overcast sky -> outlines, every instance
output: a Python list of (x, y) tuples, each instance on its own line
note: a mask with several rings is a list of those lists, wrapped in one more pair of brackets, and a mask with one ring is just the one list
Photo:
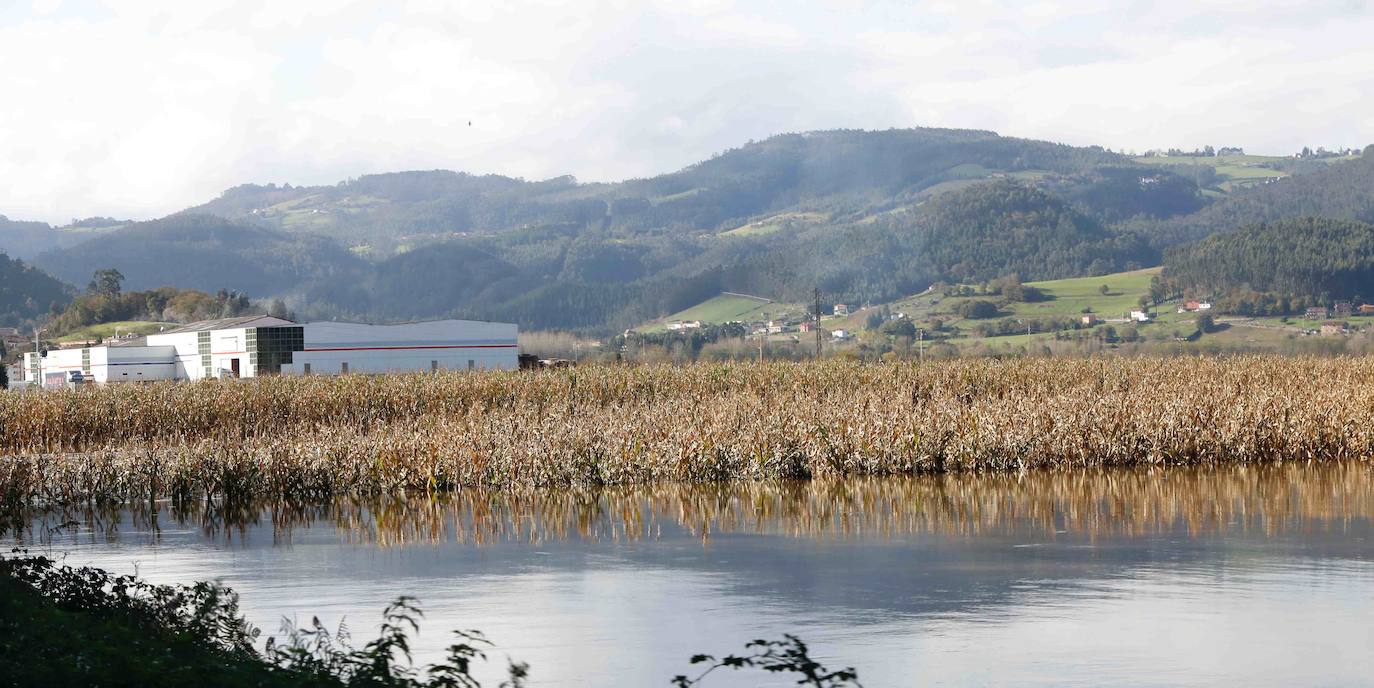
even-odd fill
[(207, 200), (239, 182), (321, 184), (371, 172), (440, 168), (538, 178), (570, 173), (587, 182), (666, 172), (769, 134), (813, 129), (942, 126), (992, 129), (1003, 134), (1129, 149), (1239, 145), (1252, 152), (1287, 153), (1306, 145), (1361, 146), (1374, 142), (1374, 12), (1364, 1), (1108, 2), (691, 2), (547, 2), (388, 0), (384, 2), (0, 0), (0, 215), (57, 222), (97, 214), (146, 219)]

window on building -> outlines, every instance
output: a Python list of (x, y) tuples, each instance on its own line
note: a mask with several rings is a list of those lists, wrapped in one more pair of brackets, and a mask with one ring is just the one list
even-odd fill
[(438, 361), (432, 359), (430, 368), (431, 372), (437, 372), (439, 367)]
[(349, 371), (349, 362), (341, 362), (341, 366), (340, 370), (341, 374), (347, 374)]
[(467, 362), (467, 367), (470, 371), (475, 369), (475, 361), (471, 359), (470, 358)]
[(307, 375), (311, 374), (311, 363), (303, 363), (303, 374)]

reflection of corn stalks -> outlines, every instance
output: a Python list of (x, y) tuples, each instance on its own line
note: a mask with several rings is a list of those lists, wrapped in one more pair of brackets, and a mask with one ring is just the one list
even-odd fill
[[(471, 489), (432, 494), (353, 496), (310, 507), (281, 501), (220, 503), (197, 500), (176, 505), (170, 516), (178, 522), (199, 522), (210, 535), (236, 538), (244, 527), (270, 521), (277, 539), (288, 540), (294, 528), (329, 520), (348, 539), (389, 546), (417, 542), (456, 542), (475, 545), (572, 539), (621, 541), (658, 538), (666, 529), (680, 528), (705, 540), (719, 533), (754, 533), (823, 539), (900, 536), (905, 534), (984, 535), (1027, 533), (1052, 536), (1058, 531), (1095, 536), (1131, 536), (1175, 531), (1280, 533), (1294, 529), (1341, 531), (1350, 521), (1374, 519), (1374, 466), (1362, 461), (1299, 462), (1158, 469), (1087, 468), (1023, 473), (986, 473), (721, 483), (684, 483), (566, 488), (489, 490)], [(43, 531), (42, 525), (76, 519), (97, 531), (118, 531), (121, 511), (143, 529), (156, 525), (155, 512), (141, 504), (49, 512), (32, 530)]]
[(865, 365), (841, 362), (585, 368), (546, 372), (290, 378), (86, 389), (30, 395), (0, 395), (0, 450), (19, 454), (0, 461), (0, 492), (26, 500), (145, 499), (155, 495), (285, 496), (304, 500), (346, 493), (387, 493), (402, 489), (440, 491), (460, 486), (545, 486), (893, 474), (929, 471), (1172, 464), (1365, 457), (1374, 453), (1374, 359), (1236, 357), (1224, 359), (964, 360), (927, 365)]

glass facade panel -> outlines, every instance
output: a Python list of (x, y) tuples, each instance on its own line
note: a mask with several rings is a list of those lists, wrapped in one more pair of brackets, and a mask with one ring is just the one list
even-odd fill
[(299, 326), (286, 326), (284, 327), (261, 327), (247, 330), (245, 337), (245, 349), (249, 355), (250, 364), (254, 366), (254, 375), (280, 374), (282, 364), (291, 364), (293, 352), (304, 350), (303, 328)]

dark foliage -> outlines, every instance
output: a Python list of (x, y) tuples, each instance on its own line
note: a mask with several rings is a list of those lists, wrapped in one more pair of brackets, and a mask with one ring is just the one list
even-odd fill
[(0, 326), (13, 327), (27, 324), (71, 300), (72, 296), (70, 288), (42, 271), (21, 261), (0, 252)]
[(163, 287), (144, 291), (108, 293), (90, 293), (80, 296), (50, 319), (48, 323), (50, 334), (59, 336), (89, 325), (129, 320), (184, 322), (214, 318), (231, 317), (262, 311), (245, 295), (224, 290), (211, 294), (196, 290)]
[[(220, 584), (202, 582), (190, 586), (154, 585), (133, 576), (116, 576), (97, 568), (64, 566), (46, 557), (20, 555), (0, 558), (0, 686), (98, 685), (103, 686), (179, 686), (381, 688), (481, 688), (471, 673), (493, 646), (479, 631), (457, 631), (443, 661), (417, 670), (409, 647), (424, 615), (415, 598), (401, 597), (386, 608), (377, 638), (356, 648), (345, 625), (331, 630), (314, 617), (307, 628), (283, 620), (282, 642), (270, 637), (261, 654), (253, 646), (260, 633), (239, 614), (237, 594)], [(681, 675), (670, 682), (676, 686), (696, 686), (716, 668), (749, 669), (800, 676), (795, 684), (821, 688), (860, 687), (855, 669), (830, 670), (812, 658), (804, 641), (788, 634), (780, 641), (755, 640), (746, 646), (749, 654), (715, 659), (708, 655), (694, 655), (692, 664), (713, 663), (694, 680)], [(508, 660), (502, 688), (521, 688), (530, 674), (529, 665)]]
[(1367, 153), (1361, 159), (1327, 165), (1319, 170), (1286, 178), (1234, 193), (1191, 215), (1164, 221), (1143, 221), (1130, 224), (1132, 228), (1149, 236), (1154, 246), (1169, 246), (1197, 240), (1218, 232), (1228, 231), (1249, 224), (1305, 217), (1320, 217), (1374, 222), (1374, 156)]
[(1374, 226), (1356, 221), (1304, 218), (1251, 225), (1167, 251), (1162, 279), (1166, 291), (1216, 297), (1236, 312), (1292, 312), (1312, 303), (1323, 303), (1335, 299), (1374, 298)]
[(261, 295), (287, 293), (306, 283), (329, 278), (335, 274), (362, 267), (362, 261), (337, 244), (322, 237), (295, 236), (206, 215), (180, 214), (154, 221), (138, 223), (70, 248), (41, 255), (35, 262), (68, 282), (83, 283), (96, 269), (115, 267), (127, 278), (126, 288), (140, 290), (170, 285), (208, 291), (224, 288)]

